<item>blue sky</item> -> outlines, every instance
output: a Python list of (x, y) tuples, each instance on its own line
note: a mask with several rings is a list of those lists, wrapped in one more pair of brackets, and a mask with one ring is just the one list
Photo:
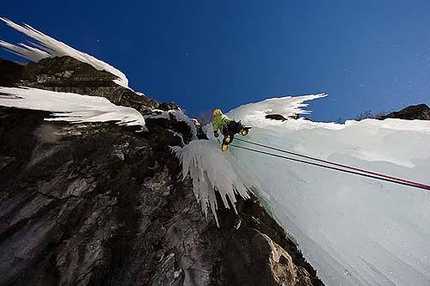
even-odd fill
[[(122, 70), (128, 76), (131, 87), (159, 101), (175, 101), (192, 116), (198, 116), (199, 112), (219, 107), (225, 111), (246, 103), (259, 101), (268, 98), (322, 92), (328, 93), (329, 97), (311, 103), (312, 119), (324, 121), (353, 118), (367, 109), (376, 112), (398, 110), (410, 104), (430, 103), (430, 1), (421, 0), (401, 1), (396, 0), (270, 1), (243, 0), (237, 1), (212, 1), (204, 0), (182, 1), (99, 1), (49, 1), (40, 2), (32, 1), (9, 1), (2, 4), (1, 15), (19, 23), (25, 22), (55, 38), (107, 62)], [(0, 39), (13, 42), (22, 41), (26, 38), (0, 23)], [(0, 57), (19, 59), (1, 50)]]

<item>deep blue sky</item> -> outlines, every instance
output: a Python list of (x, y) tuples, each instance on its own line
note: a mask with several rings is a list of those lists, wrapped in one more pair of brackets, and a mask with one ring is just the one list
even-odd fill
[[(129, 77), (130, 87), (160, 101), (175, 101), (192, 116), (198, 116), (199, 112), (219, 107), (227, 111), (242, 104), (287, 95), (327, 92), (329, 97), (312, 102), (309, 108), (313, 110), (312, 119), (324, 121), (353, 118), (363, 111), (370, 110), (374, 112), (397, 110), (411, 104), (424, 103), (430, 105), (430, 0), (361, 0), (265, 1), (257, 0), (223, 1), (219, 0), (165, 1), (101, 1), (97, 4), (93, 1), (29, 1), (3, 1), (0, 14), (18, 23), (24, 22), (82, 51), (86, 52), (119, 68)], [(15, 42), (26, 38), (0, 23), (0, 39)], [(0, 50), (0, 57), (18, 59)]]

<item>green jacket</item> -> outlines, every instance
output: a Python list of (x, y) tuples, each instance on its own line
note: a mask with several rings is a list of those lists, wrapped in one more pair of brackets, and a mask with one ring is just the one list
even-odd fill
[(223, 126), (227, 124), (231, 121), (226, 115), (222, 114), (221, 115), (215, 116), (212, 121), (213, 130), (214, 132), (219, 130), (222, 134)]

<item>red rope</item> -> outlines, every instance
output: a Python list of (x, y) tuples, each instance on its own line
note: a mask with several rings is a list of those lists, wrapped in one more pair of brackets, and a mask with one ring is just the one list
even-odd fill
[(277, 151), (296, 156), (312, 160), (319, 162), (336, 166), (351, 170), (357, 171), (365, 174), (369, 174), (374, 176), (388, 179), (392, 182), (398, 181), (399, 182), (405, 183), (412, 186), (423, 189), (430, 190), (430, 185), (428, 185), (408, 180), (388, 175), (359, 168), (346, 165), (334, 162), (313, 157), (293, 152), (274, 147), (255, 142), (244, 140), (239, 138), (235, 138), (236, 140), (251, 144), (265, 148)]

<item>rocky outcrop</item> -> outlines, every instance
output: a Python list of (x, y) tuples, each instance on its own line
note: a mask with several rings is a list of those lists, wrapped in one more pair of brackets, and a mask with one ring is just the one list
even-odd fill
[(176, 104), (172, 102), (166, 102), (159, 104), (158, 108), (165, 111), (174, 110), (178, 110), (180, 109), (177, 104)]
[(415, 105), (409, 106), (397, 112), (392, 112), (386, 115), (378, 116), (377, 119), (397, 118), (402, 119), (411, 120), (415, 119), (424, 120), (430, 120), (430, 108), (425, 104), (418, 104), (420, 105)]
[[(31, 62), (25, 66), (20, 65), (9, 61), (0, 61), (0, 82), (3, 82), (2, 86), (25, 86), (61, 92), (68, 92), (86, 95), (105, 97), (115, 104), (134, 108), (144, 114), (149, 114), (152, 109), (158, 107), (158, 102), (143, 95), (135, 93), (131, 90), (116, 84), (114, 81), (116, 77), (108, 72), (97, 70), (89, 64), (83, 63), (71, 57), (65, 56), (66, 57), (49, 58), (43, 59), (37, 63)], [(9, 71), (13, 71), (13, 77)]]
[(270, 119), (275, 120), (284, 121), (288, 119), (283, 116), (284, 115), (278, 114), (269, 114), (265, 116), (266, 119)]
[(0, 58), (0, 86), (12, 86), (19, 83), (19, 78), (20, 80), (23, 76), (22, 75), (25, 68), (25, 65), (23, 65), (13, 62), (6, 60)]
[[(148, 132), (141, 133), (132, 127), (127, 128), (108, 123), (75, 125), (47, 122), (42, 119), (49, 115), (43, 112), (1, 108), (0, 116), (0, 285), (322, 285), (314, 270), (304, 259), (294, 243), (286, 237), (281, 227), (270, 217), (256, 198), (245, 201), (239, 199), (237, 216), (232, 210), (224, 209), (219, 210), (220, 229), (212, 216), (205, 218), (193, 194), (191, 180), (177, 177), (181, 169), (178, 161), (170, 152), (169, 146), (182, 146), (191, 140), (191, 131), (186, 123), (177, 121), (173, 118), (147, 119)], [(26, 66), (15, 74), (26, 74), (23, 80), (12, 77), (8, 86), (25, 85), (72, 92), (74, 82), (66, 83), (55, 79), (65, 77), (64, 70), (85, 76), (96, 72), (71, 61), (70, 65), (64, 64), (71, 59), (56, 58), (43, 63), (38, 68)], [(93, 96), (100, 93), (109, 98), (121, 88), (107, 81), (102, 83), (87, 81), (78, 91), (91, 91)], [(158, 104), (154, 100), (144, 98), (139, 109), (147, 111)], [(37, 82), (42, 74), (49, 78), (44, 82)], [(123, 96), (117, 103), (122, 104)], [(33, 79), (29, 74), (37, 75)]]
[(307, 271), (300, 267), (298, 267), (294, 264), (290, 255), (286, 251), (267, 236), (256, 230), (251, 228), (246, 228), (238, 231), (234, 234), (227, 247), (226, 252), (226, 258), (224, 259), (226, 275), (226, 285), (233, 285), (312, 285), (312, 282)]
[(267, 119), (283, 121), (290, 119), (299, 119), (299, 114), (295, 113), (294, 113), (286, 117), (282, 116), (284, 115), (278, 114), (268, 114), (264, 117)]

